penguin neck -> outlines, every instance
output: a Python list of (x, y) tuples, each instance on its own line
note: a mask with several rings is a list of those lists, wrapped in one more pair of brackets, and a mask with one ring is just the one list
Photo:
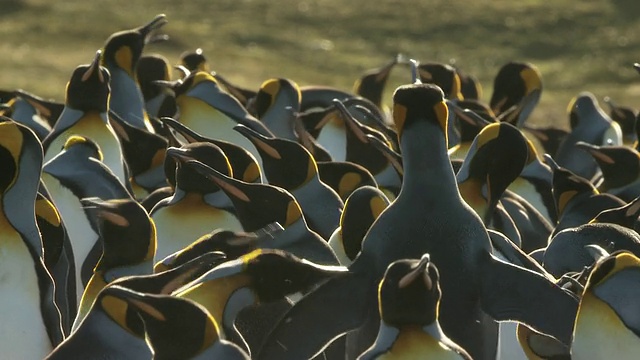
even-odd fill
[(419, 122), (412, 125), (410, 129), (405, 129), (400, 140), (403, 162), (404, 174), (401, 192), (409, 190), (416, 194), (432, 194), (441, 198), (447, 198), (452, 194), (459, 196), (454, 173), (448, 155), (446, 139), (438, 125), (425, 122)]

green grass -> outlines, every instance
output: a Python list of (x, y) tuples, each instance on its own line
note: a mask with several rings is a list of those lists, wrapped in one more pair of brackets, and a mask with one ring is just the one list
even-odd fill
[[(5, 0), (0, 5), (0, 89), (22, 88), (46, 97), (62, 100), (65, 83), (76, 65), (88, 62), (112, 32), (142, 25), (159, 13), (166, 13), (170, 22), (163, 29), (172, 38), (168, 42), (149, 46), (147, 52), (161, 53), (174, 62), (182, 51), (203, 47), (213, 69), (241, 85), (256, 88), (269, 77), (288, 77), (301, 84), (321, 84), (350, 89), (361, 72), (389, 61), (398, 52), (423, 61), (452, 62), (480, 79), (484, 87), (484, 101), (490, 97), (492, 80), (501, 65), (510, 60), (528, 61), (537, 65), (543, 74), (544, 90), (541, 103), (534, 113), (534, 121), (540, 124), (555, 123), (566, 127), (566, 107), (570, 99), (581, 91), (591, 91), (599, 98), (609, 95), (620, 104), (640, 107), (640, 77), (630, 65), (640, 60), (640, 23), (635, 20), (640, 11), (640, 2), (633, 0), (588, 1), (500, 0), (489, 1), (383, 0), (376, 2), (365, 0), (318, 0), (314, 1), (286, 0), (201, 0), (182, 2), (163, 0), (68, 1), (55, 3), (47, 0)], [(398, 67), (389, 84), (389, 93), (397, 86), (409, 80), (409, 72)]]

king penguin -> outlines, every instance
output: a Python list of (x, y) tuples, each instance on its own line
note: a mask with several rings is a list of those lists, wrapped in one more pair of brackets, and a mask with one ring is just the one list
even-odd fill
[(155, 262), (187, 246), (202, 236), (217, 228), (235, 231), (242, 231), (242, 226), (233, 212), (233, 205), (229, 199), (214, 182), (203, 176), (185, 163), (190, 160), (198, 160), (226, 174), (231, 175), (232, 171), (227, 158), (221, 149), (210, 143), (191, 143), (180, 148), (170, 147), (167, 151), (167, 156), (175, 159), (178, 163), (175, 169), (176, 183), (173, 195), (160, 201), (150, 212), (157, 228), (157, 246)]
[(255, 105), (256, 115), (275, 136), (293, 141), (297, 141), (298, 137), (294, 131), (296, 117), (300, 107), (300, 102), (301, 96), (299, 86), (291, 80), (283, 78), (277, 79), (269, 79), (262, 84), (255, 100)]
[(506, 121), (521, 129), (539, 101), (542, 91), (542, 76), (536, 66), (530, 63), (510, 62), (501, 67), (494, 80), (494, 88), (490, 102), (490, 106), (500, 121)]
[(120, 143), (108, 120), (110, 88), (110, 76), (109, 71), (99, 65), (100, 52), (97, 52), (93, 62), (88, 65), (81, 65), (75, 69), (67, 85), (65, 103), (65, 107), (53, 129), (43, 142), (45, 153), (44, 161), (48, 162), (61, 151), (68, 138), (74, 135), (78, 135), (90, 138), (97, 143), (103, 154), (103, 162), (116, 176), (124, 184), (128, 184), (128, 178)]
[(103, 251), (83, 294), (73, 328), (75, 330), (87, 314), (98, 293), (108, 284), (117, 279), (126, 276), (152, 274), (153, 270), (153, 263), (156, 247), (156, 237), (155, 226), (144, 208), (134, 200), (129, 198), (104, 201), (98, 198), (86, 198), (81, 200), (83, 205), (94, 217), (94, 221), (97, 222)]
[(640, 289), (640, 258), (627, 252), (618, 252), (598, 262), (589, 276), (583, 293), (575, 323), (571, 354), (573, 359), (601, 359), (605, 358), (626, 359), (636, 359), (640, 350), (640, 323), (637, 316), (637, 300)]
[(402, 150), (405, 175), (399, 196), (376, 220), (363, 240), (361, 253), (349, 268), (349, 274), (329, 280), (297, 303), (272, 332), (257, 359), (291, 359), (310, 358), (341, 333), (359, 328), (359, 344), (353, 348), (360, 353), (374, 341), (379, 321), (375, 308), (376, 287), (390, 263), (398, 259), (415, 258), (430, 252), (431, 259), (441, 272), (443, 288), (441, 325), (446, 334), (476, 358), (495, 357), (497, 328), (482, 312), (498, 320), (515, 319), (559, 338), (566, 343), (570, 343), (573, 318), (577, 308), (577, 300), (542, 276), (496, 259), (492, 256), (489, 237), (481, 220), (460, 197), (447, 151), (446, 135), (448, 111), (442, 90), (432, 84), (399, 86), (394, 95), (394, 117)]
[(285, 189), (292, 193), (300, 205), (310, 228), (320, 234), (324, 239), (328, 239), (339, 224), (340, 215), (343, 207), (343, 203), (338, 194), (328, 186), (320, 181), (315, 160), (303, 146), (293, 141), (277, 138), (268, 138), (245, 126), (238, 125), (234, 128), (253, 143), (262, 158), (263, 168), (268, 183)]
[(102, 162), (102, 153), (97, 144), (90, 139), (74, 135), (68, 139), (60, 153), (43, 166), (42, 179), (54, 204), (58, 210), (66, 226), (73, 252), (75, 267), (74, 281), (76, 282), (76, 293), (78, 302), (100, 256), (100, 247), (98, 241), (98, 231), (94, 223), (89, 220), (89, 216), (81, 203), (81, 199), (87, 197), (98, 197), (104, 200), (126, 198), (131, 196), (114, 174)]
[(378, 288), (379, 313), (381, 318), (380, 327), (375, 343), (364, 353), (359, 356), (358, 360), (389, 359), (457, 359), (472, 360), (467, 352), (448, 338), (444, 333), (438, 321), (440, 300), (442, 293), (439, 282), (439, 274), (437, 268), (430, 260), (429, 255), (425, 254), (418, 260), (398, 260), (389, 265)]
[(12, 121), (0, 122), (0, 163), (2, 167), (0, 174), (0, 241), (0, 273), (2, 277), (0, 284), (0, 302), (2, 306), (0, 310), (0, 329), (4, 334), (0, 340), (3, 357), (19, 359), (37, 359), (42, 358), (63, 340), (61, 316), (54, 299), (54, 282), (44, 263), (43, 247), (35, 215), (35, 205), (42, 163), (42, 148), (34, 132), (24, 126)]
[(156, 16), (152, 21), (145, 25), (134, 29), (121, 31), (114, 33), (106, 40), (102, 57), (102, 65), (109, 70), (111, 77), (111, 96), (109, 100), (109, 108), (130, 124), (136, 127), (145, 129), (150, 132), (154, 132), (154, 128), (150, 122), (144, 106), (144, 99), (139, 86), (136, 71), (137, 64), (145, 45), (149, 41), (151, 33), (167, 23), (166, 16), (162, 14)]

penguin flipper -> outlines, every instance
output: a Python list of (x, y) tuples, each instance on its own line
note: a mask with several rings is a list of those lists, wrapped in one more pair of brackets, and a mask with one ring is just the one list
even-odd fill
[(498, 321), (514, 320), (525, 324), (541, 332), (557, 339), (566, 345), (571, 344), (574, 321), (578, 307), (578, 300), (571, 294), (565, 291), (550, 280), (539, 274), (521, 267), (504, 262), (487, 253), (483, 253), (481, 260), (481, 304), (482, 310)]
[(526, 253), (520, 248), (515, 245), (510, 239), (503, 234), (495, 230), (487, 229), (490, 237), (493, 248), (499, 251), (507, 260), (513, 264), (538, 273), (547, 277), (550, 276), (546, 270), (535, 260)]
[(366, 322), (366, 318), (378, 310), (374, 307), (368, 306), (375, 297), (375, 283), (363, 273), (350, 273), (329, 280), (318, 288), (301, 299), (284, 317), (273, 329), (257, 358), (258, 359), (309, 359), (322, 350), (331, 340), (348, 331), (357, 328)]

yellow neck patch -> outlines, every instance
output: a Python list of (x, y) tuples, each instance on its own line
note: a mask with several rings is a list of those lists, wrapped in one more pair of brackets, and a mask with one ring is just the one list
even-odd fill
[(134, 79), (136, 78), (133, 72), (133, 54), (131, 48), (127, 46), (122, 46), (116, 51), (115, 56), (115, 60), (117, 65), (125, 71)]

